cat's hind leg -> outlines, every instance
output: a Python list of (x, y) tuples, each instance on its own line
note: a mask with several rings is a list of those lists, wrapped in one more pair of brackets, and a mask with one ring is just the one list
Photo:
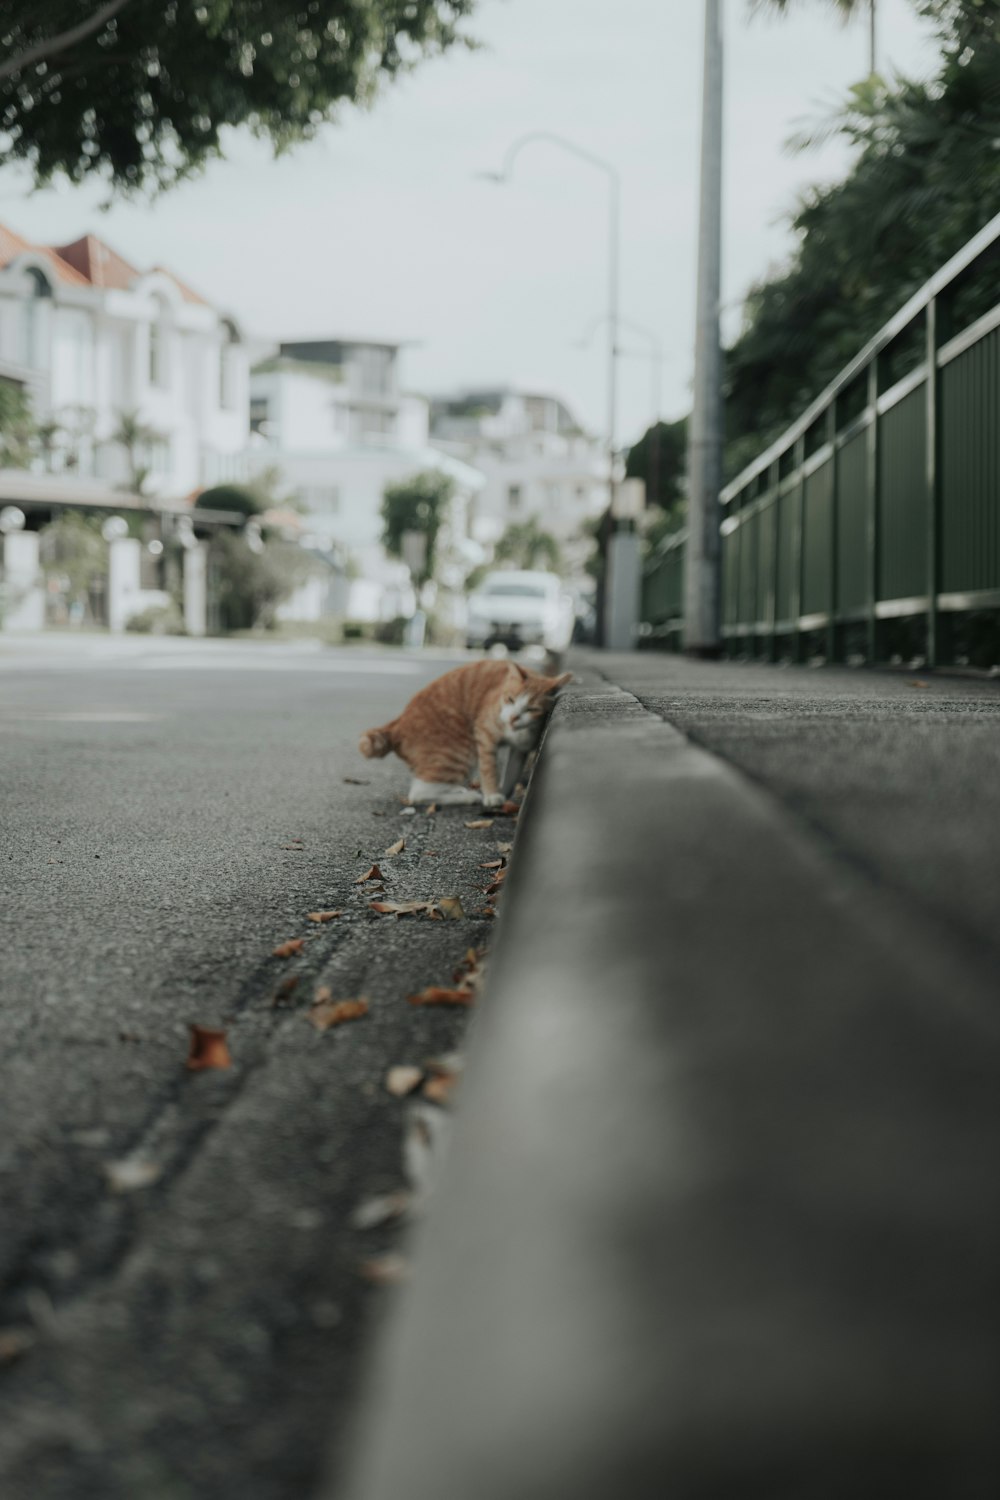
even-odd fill
[(478, 803), (480, 799), (478, 793), (469, 788), (457, 783), (424, 780), (414, 775), (410, 785), (408, 796), (410, 802), (436, 802), (440, 804), (471, 804)]

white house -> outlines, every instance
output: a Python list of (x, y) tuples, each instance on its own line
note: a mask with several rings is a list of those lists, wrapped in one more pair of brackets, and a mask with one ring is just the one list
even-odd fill
[(485, 484), (476, 498), (472, 534), (485, 545), (494, 542), (511, 523), (534, 518), (566, 546), (579, 538), (584, 522), (602, 513), (608, 503), (608, 459), (601, 443), (583, 431), (563, 402), (552, 395), (503, 387), (465, 390), (453, 396), (434, 399), (431, 411), (431, 437), (434, 444), (474, 465), (485, 477)]
[[(20, 383), (30, 395), (33, 416), (47, 434), (35, 466), (128, 488), (136, 466), (149, 468), (145, 491), (155, 497), (181, 497), (201, 486), (243, 474), (248, 433), (250, 352), (238, 324), (164, 268), (139, 271), (93, 234), (61, 246), (38, 246), (0, 225), (0, 361), (9, 382)], [(131, 415), (153, 435), (130, 455), (116, 437), (124, 417)]]
[(429, 443), (427, 401), (399, 390), (397, 345), (363, 340), (327, 339), (282, 343), (273, 357), (256, 366), (251, 375), (251, 468), (255, 471), (276, 470), (284, 487), (293, 492), (304, 509), (303, 530), (313, 545), (335, 549), (345, 560), (353, 576), (348, 612), (358, 619), (384, 618), (413, 609), (407, 568), (387, 557), (381, 543), (381, 506), (384, 487), (426, 470), (442, 471), (454, 480), (455, 494), (439, 543), (444, 588), (458, 589), (469, 569), (483, 554), (469, 539), (470, 506), (485, 481), (475, 468)]

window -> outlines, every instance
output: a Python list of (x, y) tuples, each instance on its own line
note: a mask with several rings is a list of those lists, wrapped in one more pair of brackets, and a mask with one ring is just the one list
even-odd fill
[(394, 353), (392, 349), (361, 345), (356, 348), (357, 363), (360, 371), (360, 382), (362, 393), (370, 395), (387, 396), (392, 394), (393, 357)]
[(169, 356), (169, 327), (167, 323), (167, 310), (165, 304), (156, 298), (154, 317), (149, 329), (149, 368), (148, 372), (150, 385), (162, 389), (168, 388), (170, 381)]
[(31, 368), (41, 368), (46, 362), (48, 338), (50, 301), (52, 297), (52, 289), (45, 275), (35, 268), (29, 268), (27, 274), (29, 282), (29, 295), (22, 305), (22, 355), (24, 364)]
[(521, 485), (518, 484), (508, 485), (507, 494), (507, 499), (508, 509), (513, 511), (521, 508), (523, 497), (523, 490)]
[(237, 364), (235, 350), (240, 342), (239, 335), (233, 323), (224, 319), (222, 326), (224, 341), (220, 348), (219, 373), (219, 407), (223, 410), (234, 410), (237, 405)]

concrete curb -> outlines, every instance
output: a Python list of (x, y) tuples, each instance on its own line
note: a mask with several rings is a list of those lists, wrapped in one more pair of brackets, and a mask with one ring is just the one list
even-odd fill
[(384, 1340), (353, 1473), (338, 1493), (359, 1500), (605, 1500), (609, 1496), (986, 1497), (1000, 1474), (994, 1412), (1000, 1361), (992, 1328), (1000, 1207), (993, 1163), (998, 1121), (994, 1058), (995, 996), (956, 954), (927, 941), (910, 915), (815, 847), (774, 802), (623, 692), (588, 675), (562, 698), (532, 785), (484, 1007), (475, 1029), (458, 1130), (418, 1252), (415, 1280)]

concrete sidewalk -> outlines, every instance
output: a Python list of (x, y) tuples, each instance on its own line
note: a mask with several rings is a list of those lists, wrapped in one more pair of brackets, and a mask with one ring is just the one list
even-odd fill
[(381, 1352), (354, 1476), (335, 1491), (354, 1500), (607, 1500), (607, 1496), (989, 1497), (1000, 1489), (998, 1298), (1000, 1251), (997, 911), (1000, 904), (1000, 692), (990, 683), (690, 663), (676, 658), (587, 654), (555, 716), (525, 810), (488, 993), (476, 1029), (455, 1142), (419, 1251), (416, 1279)]

